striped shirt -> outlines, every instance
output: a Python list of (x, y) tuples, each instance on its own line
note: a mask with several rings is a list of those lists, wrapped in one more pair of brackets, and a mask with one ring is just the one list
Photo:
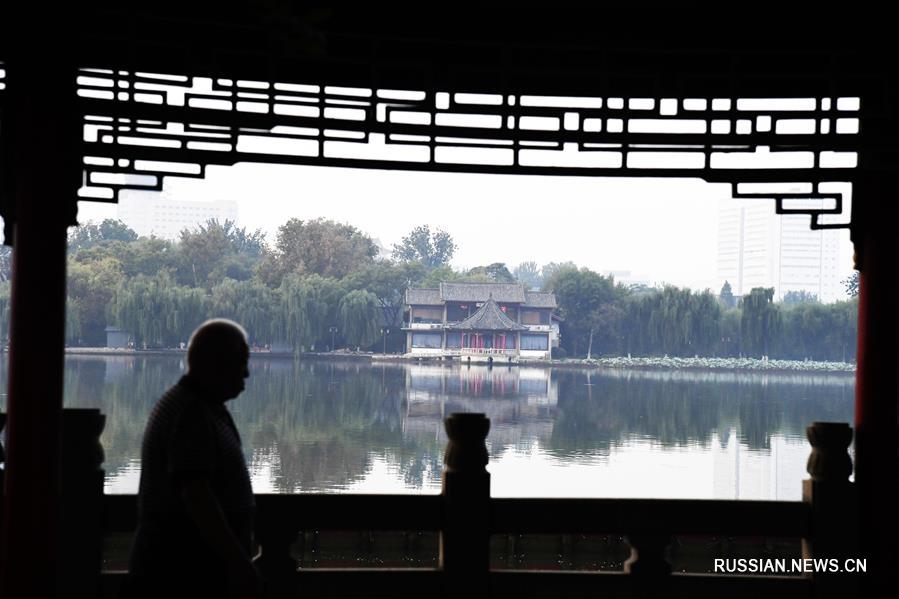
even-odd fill
[(198, 479), (206, 480), (218, 502), (232, 531), (249, 555), (252, 541), (252, 526), (254, 501), (250, 479), (238, 432), (231, 416), (223, 403), (205, 398), (201, 389), (187, 376), (183, 376), (156, 404), (149, 418), (143, 438), (141, 458), (141, 475), (138, 499), (139, 526), (132, 552), (131, 567), (133, 573), (142, 574), (175, 568), (186, 559), (194, 572), (200, 563), (214, 569), (219, 566), (186, 511), (180, 495), (183, 482)]

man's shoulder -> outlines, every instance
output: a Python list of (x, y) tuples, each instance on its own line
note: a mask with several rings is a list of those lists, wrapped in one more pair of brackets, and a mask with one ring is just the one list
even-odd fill
[(193, 420), (202, 419), (206, 417), (203, 403), (195, 391), (189, 384), (185, 384), (184, 377), (167, 390), (156, 403), (151, 413), (148, 424), (160, 424), (167, 423), (171, 425), (187, 420)]

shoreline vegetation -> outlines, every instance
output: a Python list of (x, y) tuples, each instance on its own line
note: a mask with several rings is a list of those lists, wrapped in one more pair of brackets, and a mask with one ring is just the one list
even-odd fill
[[(644, 357), (625, 357), (581, 359), (522, 360), (519, 365), (530, 367), (554, 367), (588, 369), (732, 371), (818, 373), (854, 375), (856, 367), (855, 363), (802, 360), (780, 360), (764, 358)], [(307, 352), (296, 354), (290, 352), (250, 351), (253, 358), (369, 361), (373, 363), (417, 363), (440, 364), (448, 366), (459, 365), (460, 361), (446, 360), (422, 359), (401, 354), (382, 354), (367, 352), (338, 351), (334, 352)], [(127, 349), (71, 347), (66, 349), (66, 354), (79, 355), (136, 357), (151, 356), (182, 356), (186, 354), (186, 349), (157, 349), (141, 350)], [(508, 367), (498, 365), (494, 368)]]
[[(807, 291), (788, 291), (776, 302), (773, 288), (755, 288), (738, 297), (726, 282), (719, 292), (659, 285), (626, 284), (571, 262), (522, 262), (511, 269), (499, 261), (457, 271), (450, 262), (458, 246), (449, 233), (419, 225), (389, 251), (359, 228), (323, 219), (303, 220), (292, 218), (279, 227), (273, 243), (261, 232), (214, 220), (182, 231), (177, 241), (142, 236), (114, 219), (73, 228), (69, 237), (66, 326), (66, 342), (69, 347), (91, 348), (128, 345), (149, 350), (182, 347), (196, 327), (211, 317), (231, 318), (245, 327), (251, 345), (287, 351), (351, 349), (381, 354), (402, 353), (407, 345), (407, 288), (434, 288), (445, 282), (517, 284), (556, 295), (561, 345), (553, 354), (559, 365), (653, 368), (835, 370), (817, 363), (853, 363), (857, 344), (857, 299), (825, 303)], [(0, 346), (5, 342), (10, 320), (10, 252), (0, 252)], [(598, 356), (680, 356), (682, 361), (649, 358), (620, 363), (625, 358), (590, 360)], [(691, 361), (694, 356), (719, 356), (736, 362)], [(742, 355), (758, 358), (763, 364), (742, 361)], [(768, 364), (763, 356), (786, 361)]]

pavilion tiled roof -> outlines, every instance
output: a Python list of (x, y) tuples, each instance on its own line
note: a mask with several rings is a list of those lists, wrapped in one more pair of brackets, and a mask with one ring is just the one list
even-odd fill
[(444, 302), (441, 298), (439, 289), (433, 288), (407, 288), (406, 293), (406, 305), (427, 305), (442, 306)]
[(528, 330), (527, 327), (521, 325), (515, 322), (504, 314), (491, 295), (485, 303), (473, 314), (469, 318), (459, 323), (446, 326), (447, 330), (474, 330), (497, 331), (519, 331)]
[(525, 299), (524, 285), (516, 284), (482, 283), (445, 283), (440, 283), (440, 295), (443, 301), (468, 301), (473, 302), (484, 301), (492, 296), (497, 302), (506, 303), (524, 303)]
[(549, 292), (541, 292), (525, 291), (526, 302), (522, 305), (525, 307), (544, 308), (556, 308), (557, 306), (555, 295)]
[(449, 283), (445, 282), (440, 284), (440, 288), (407, 288), (406, 293), (406, 304), (422, 306), (441, 306), (448, 301), (455, 302), (483, 302), (492, 296), (496, 302), (511, 304), (516, 303), (528, 308), (557, 308), (557, 303), (553, 293), (532, 291), (526, 290), (524, 286), (519, 284), (499, 283)]

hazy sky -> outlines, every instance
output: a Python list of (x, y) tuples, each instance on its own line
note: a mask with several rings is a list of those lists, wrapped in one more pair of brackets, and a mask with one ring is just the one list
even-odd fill
[[(653, 284), (663, 282), (699, 288), (716, 288), (717, 203), (730, 197), (730, 186), (709, 184), (699, 179), (665, 180), (444, 173), (247, 164), (209, 168), (205, 179), (166, 178), (166, 197), (187, 200), (233, 200), (239, 204), (239, 224), (250, 229), (262, 228), (273, 243), (277, 227), (291, 217), (306, 219), (323, 217), (354, 225), (375, 238), (388, 249), (419, 223), (447, 230), (459, 245), (452, 266), (463, 268), (503, 261), (511, 268), (530, 259), (538, 263), (571, 261), (598, 271), (631, 271), (633, 277)], [(116, 218), (116, 206), (91, 202), (79, 202), (79, 221)], [(850, 270), (847, 232), (841, 232), (846, 273)], [(122, 192), (140, 195), (148, 192)]]

